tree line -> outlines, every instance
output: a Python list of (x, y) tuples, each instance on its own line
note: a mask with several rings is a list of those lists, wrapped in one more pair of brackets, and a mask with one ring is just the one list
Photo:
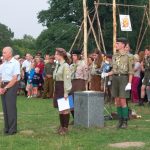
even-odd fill
[[(63, 47), (67, 50), (69, 50), (72, 44), (81, 24), (83, 19), (83, 15), (82, 0), (48, 0), (49, 9), (40, 11), (37, 16), (39, 23), (40, 23), (47, 28), (41, 32), (39, 36), (35, 39), (29, 35), (24, 35), (23, 39), (13, 39), (14, 33), (6, 26), (0, 23), (0, 49), (5, 45), (12, 45), (17, 53), (21, 55), (25, 54), (27, 52), (34, 53), (39, 50), (43, 52), (43, 54), (48, 53), (53, 54), (55, 47)], [(121, 7), (117, 6), (117, 36), (123, 36), (128, 38), (131, 44), (133, 51), (135, 50), (136, 45), (142, 21), (144, 10), (143, 8), (129, 7)], [(112, 34), (113, 29), (112, 22), (112, 7), (104, 6), (100, 6), (98, 10), (99, 18), (101, 22), (102, 30), (106, 47), (107, 53), (112, 53)], [(122, 32), (120, 28), (119, 18), (119, 14), (129, 14), (131, 19), (132, 26), (133, 32)], [(117, 3), (127, 4), (134, 5), (147, 5), (149, 0), (133, 0), (135, 1), (127, 0), (116, 0)], [(96, 46), (93, 35), (90, 34), (88, 42), (88, 52), (92, 51)], [(94, 12), (94, 1), (90, 0), (87, 0), (88, 10), (90, 13), (90, 18), (92, 19)], [(146, 44), (147, 46), (150, 42), (150, 30), (148, 29), (147, 31), (141, 47), (141, 51)], [(82, 48), (83, 36), (83, 30), (81, 33), (74, 47), (74, 48)], [(100, 2), (104, 3), (112, 3), (112, 0), (100, 0)], [(143, 33), (147, 23), (146, 19), (145, 19), (142, 32)], [(95, 30), (97, 31), (97, 20), (95, 20), (94, 25)], [(90, 27), (88, 23), (88, 28)]]

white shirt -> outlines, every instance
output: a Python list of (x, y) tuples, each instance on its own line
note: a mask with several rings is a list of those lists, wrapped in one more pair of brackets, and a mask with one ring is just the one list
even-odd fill
[(27, 70), (24, 72), (29, 72), (31, 67), (31, 61), (25, 60), (22, 64), (22, 68), (25, 68)]
[(9, 61), (5, 61), (0, 67), (0, 73), (1, 81), (7, 82), (12, 80), (13, 76), (15, 75), (19, 75), (18, 78), (19, 81), (20, 77), (20, 63), (15, 59), (13, 58)]
[(135, 62), (134, 70), (135, 68), (136, 72), (135, 70), (134, 75), (136, 77), (140, 77), (141, 68), (141, 64), (139, 62)]

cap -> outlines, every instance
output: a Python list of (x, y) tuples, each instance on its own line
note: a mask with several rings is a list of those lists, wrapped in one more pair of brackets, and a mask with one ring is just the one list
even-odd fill
[(119, 37), (121, 38), (117, 38), (116, 41), (117, 42), (123, 42), (121, 43), (127, 44), (128, 42), (127, 38), (123, 37)]
[(71, 54), (81, 55), (81, 51), (79, 50), (72, 50)]

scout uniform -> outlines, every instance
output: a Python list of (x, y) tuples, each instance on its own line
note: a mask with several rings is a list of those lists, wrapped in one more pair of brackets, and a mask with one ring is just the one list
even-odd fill
[(97, 64), (94, 59), (91, 69), (91, 90), (96, 91), (101, 91), (101, 79), (100, 75), (97, 74), (97, 69), (100, 69), (100, 65), (102, 64)]
[(88, 68), (86, 64), (85, 65), (84, 61), (80, 60), (76, 63), (71, 64), (70, 69), (71, 69), (71, 73), (72, 85), (73, 86), (72, 89), (73, 92), (78, 91), (82, 91), (86, 90), (86, 82), (88, 79)]
[(128, 80), (128, 74), (132, 74), (134, 73), (133, 70), (133, 62), (132, 58), (130, 58), (125, 52), (123, 53), (118, 53), (120, 52), (116, 53), (113, 57), (112, 68), (113, 66), (112, 71), (113, 71), (112, 88), (112, 96), (115, 97), (128, 98), (130, 93), (131, 92), (126, 92), (125, 89), (126, 84), (127, 86)]
[[(113, 57), (112, 68), (113, 73), (112, 82), (112, 96), (116, 98), (125, 98), (123, 99), (129, 98), (130, 94), (130, 91), (125, 91), (125, 88), (128, 83), (130, 73), (132, 75), (134, 73), (133, 70), (133, 61), (132, 57), (131, 57), (125, 52), (119, 53), (121, 52), (117, 52)], [(123, 107), (117, 106), (117, 111), (119, 119), (119, 123), (117, 127), (119, 128), (124, 126), (122, 125), (126, 125), (123, 127), (125, 128), (127, 127), (128, 111), (128, 107)]]
[(53, 77), (53, 72), (55, 68), (55, 67), (54, 63), (51, 63), (49, 62), (45, 64), (44, 73), (45, 73), (44, 88), (43, 98), (46, 98), (47, 97), (47, 93), (51, 99), (53, 96), (53, 92), (54, 86), (53, 81), (54, 83), (53, 79), (52, 75)]
[[(78, 91), (82, 91), (86, 90), (86, 82), (88, 79), (88, 68), (84, 61), (82, 60), (78, 60), (81, 58), (78, 58), (77, 62), (70, 65), (71, 74), (72, 84), (72, 88), (71, 93), (73, 96), (73, 100), (74, 98), (74, 92)], [(71, 53), (77, 55), (77, 57), (80, 57), (81, 52), (77, 50), (73, 50), (75, 51), (71, 51), (73, 52)], [(73, 118), (74, 118), (74, 109), (71, 109), (71, 113)], [(73, 124), (73, 123), (74, 122), (70, 123)]]
[(144, 65), (145, 71), (144, 74), (145, 72), (144, 76), (143, 85), (150, 86), (150, 56), (147, 56), (144, 60)]
[(54, 107), (56, 108), (58, 107), (57, 103), (57, 99), (62, 98), (66, 96), (67, 97), (70, 92), (72, 87), (71, 80), (70, 68), (68, 64), (64, 61), (62, 62), (57, 64), (53, 74), (53, 78), (55, 82), (54, 95)]
[[(150, 86), (150, 56), (146, 56), (143, 61), (144, 67), (145, 72), (144, 70), (144, 76), (142, 86), (145, 86), (148, 100), (149, 106), (150, 104), (150, 96), (149, 92), (150, 94), (148, 86), (149, 88)], [(139, 101), (139, 106), (143, 106), (144, 105), (143, 101), (144, 103), (144, 98), (142, 92), (143, 92), (141, 87), (141, 99)], [(144, 97), (145, 95), (145, 88), (144, 90)]]

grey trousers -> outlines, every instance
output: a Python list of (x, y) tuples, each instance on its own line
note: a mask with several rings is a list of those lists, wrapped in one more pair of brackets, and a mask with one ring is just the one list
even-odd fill
[(7, 133), (12, 134), (17, 132), (17, 108), (16, 104), (17, 96), (17, 91), (19, 86), (17, 82), (13, 87), (9, 88), (5, 94), (3, 95), (1, 95), (2, 102), (2, 106), (4, 115), (4, 132)]

